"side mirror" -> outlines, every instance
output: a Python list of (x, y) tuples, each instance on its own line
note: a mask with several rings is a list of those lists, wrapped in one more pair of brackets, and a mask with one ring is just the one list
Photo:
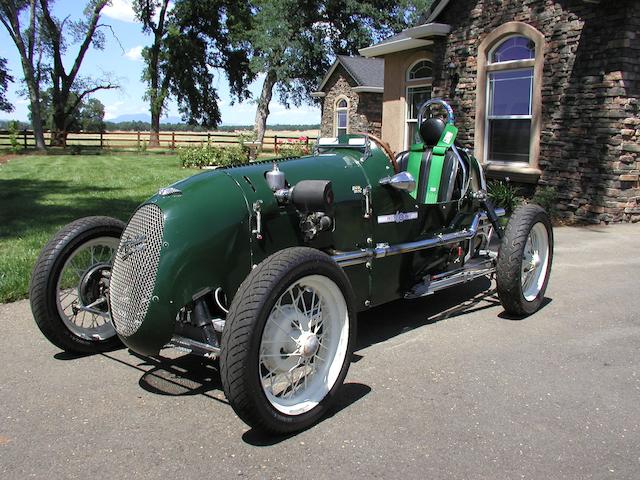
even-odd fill
[(410, 192), (414, 191), (416, 187), (416, 182), (412, 175), (405, 171), (403, 171), (390, 177), (382, 178), (379, 182), (380, 185), (388, 185), (396, 189), (405, 191)]

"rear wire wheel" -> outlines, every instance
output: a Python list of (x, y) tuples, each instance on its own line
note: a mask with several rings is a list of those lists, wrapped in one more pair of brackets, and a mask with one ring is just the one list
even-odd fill
[(500, 248), (497, 262), (496, 277), (498, 295), (506, 312), (516, 316), (527, 316), (538, 310), (543, 300), (549, 279), (553, 256), (553, 233), (550, 218), (542, 207), (532, 204), (528, 204), (516, 209), (509, 221)]
[(112, 264), (125, 226), (123, 222), (109, 217), (86, 217), (68, 224), (44, 247), (35, 264), (30, 283), (30, 301), (33, 315), (37, 325), (48, 340), (59, 348), (72, 353), (93, 353), (118, 348), (121, 344), (111, 322), (107, 294)]
[(288, 433), (303, 429), (317, 421), (329, 408), (345, 378), (351, 359), (355, 337), (355, 316), (351, 287), (344, 273), (329, 256), (311, 248), (297, 247), (287, 249), (272, 255), (255, 268), (243, 283), (232, 302), (223, 333), (220, 362), (221, 377), (226, 396), (240, 418), (254, 428), (274, 433)]

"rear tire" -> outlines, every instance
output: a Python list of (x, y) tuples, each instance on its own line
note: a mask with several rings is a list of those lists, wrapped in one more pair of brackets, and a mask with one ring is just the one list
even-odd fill
[(530, 315), (538, 310), (543, 300), (549, 279), (553, 256), (553, 232), (549, 216), (542, 207), (532, 204), (527, 204), (517, 209), (508, 222), (498, 255), (496, 272), (497, 292), (502, 305), (507, 313), (519, 317)]
[(308, 427), (320, 419), (331, 405), (348, 371), (355, 340), (356, 317), (352, 290), (346, 275), (329, 256), (313, 248), (297, 247), (283, 250), (269, 257), (253, 269), (240, 287), (231, 304), (222, 336), (220, 363), (221, 378), (226, 396), (238, 416), (250, 426), (263, 431), (280, 434), (298, 431)]
[[(79, 219), (67, 225), (48, 242), (39, 255), (33, 270), (30, 283), (30, 304), (37, 326), (50, 342), (67, 352), (85, 354), (112, 350), (119, 347), (121, 343), (111, 323), (107, 300), (100, 301), (105, 287), (105, 273), (110, 270), (125, 224), (119, 220), (110, 217), (94, 216)], [(93, 308), (98, 314), (78, 311), (76, 307), (85, 307), (99, 301)]]

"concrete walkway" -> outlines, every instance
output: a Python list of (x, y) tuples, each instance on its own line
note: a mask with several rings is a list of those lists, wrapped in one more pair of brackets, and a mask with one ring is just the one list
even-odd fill
[(193, 478), (353, 478), (585, 478), (640, 479), (640, 225), (618, 225), (604, 228), (556, 229), (556, 254), (546, 307), (522, 322), (505, 318), (495, 297), (482, 295), (489, 283), (483, 280), (418, 301), (393, 303), (360, 316), (359, 347), (335, 412), (311, 429), (289, 438), (267, 439), (247, 429), (225, 402), (215, 365), (192, 356), (161, 360), (138, 357), (125, 350), (77, 359), (59, 351), (45, 340), (35, 326), (26, 301), (0, 306), (0, 479), (48, 478)]

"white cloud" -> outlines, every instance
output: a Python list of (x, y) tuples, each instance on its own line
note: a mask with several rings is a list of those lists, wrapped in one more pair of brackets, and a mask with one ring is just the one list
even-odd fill
[(142, 61), (142, 54), (143, 46), (141, 45), (137, 45), (139, 46), (135, 46), (128, 50), (125, 54), (126, 57), (133, 61)]
[(132, 6), (132, 0), (112, 0), (111, 4), (106, 6), (103, 10), (103, 14), (108, 17), (126, 22), (134, 23), (137, 22)]
[[(110, 5), (107, 5), (102, 11), (105, 16), (118, 20), (131, 23), (137, 23), (138, 21), (132, 6), (132, 0), (112, 0)], [(159, 16), (160, 10), (159, 8), (155, 10), (154, 21), (157, 22)], [(171, 11), (174, 6), (174, 2), (170, 1), (168, 5), (167, 12)]]

